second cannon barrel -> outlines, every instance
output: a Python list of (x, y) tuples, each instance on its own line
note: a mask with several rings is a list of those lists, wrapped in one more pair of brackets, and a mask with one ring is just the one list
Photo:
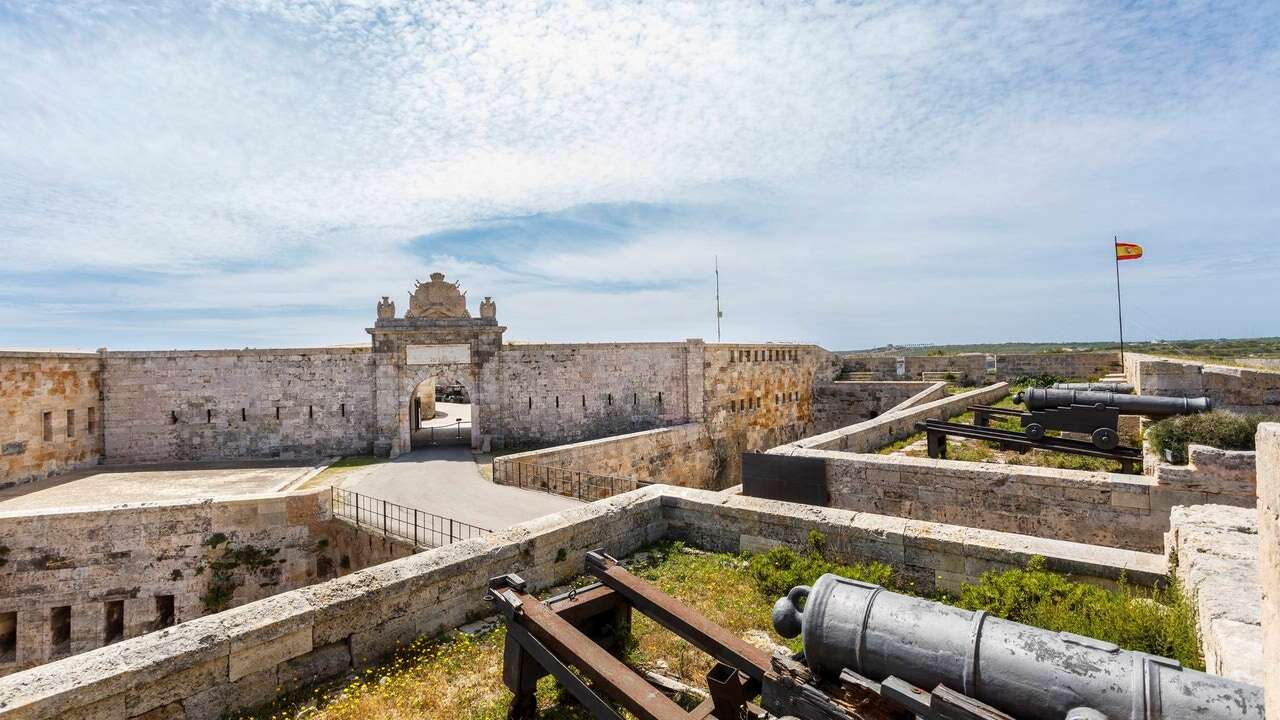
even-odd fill
[(1099, 405), (1118, 408), (1123, 414), (1143, 415), (1156, 418), (1202, 413), (1212, 410), (1212, 402), (1208, 397), (1189, 398), (1131, 395), (1117, 393), (1048, 388), (1028, 388), (1015, 396), (1014, 400), (1025, 405), (1028, 410), (1041, 410), (1077, 405), (1094, 406)]

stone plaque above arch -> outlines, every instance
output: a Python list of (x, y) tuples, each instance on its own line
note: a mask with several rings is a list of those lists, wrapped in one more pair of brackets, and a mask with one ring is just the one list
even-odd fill
[(469, 364), (471, 360), (471, 350), (469, 344), (434, 344), (430, 345), (406, 345), (406, 365), (457, 364)]

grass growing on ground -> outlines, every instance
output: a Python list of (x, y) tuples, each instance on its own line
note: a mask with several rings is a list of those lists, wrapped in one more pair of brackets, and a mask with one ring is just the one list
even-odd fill
[[(506, 632), (500, 627), (476, 636), (457, 634), (414, 642), (386, 662), (338, 682), (302, 689), (280, 697), (273, 705), (243, 718), (271, 719), (350, 720), (445, 718), (464, 720), (502, 720), (512, 697), (501, 684), (502, 650)], [(1026, 569), (984, 574), (978, 583), (963, 587), (957, 598), (939, 597), (960, 606), (1051, 629), (1096, 637), (1125, 647), (1173, 657), (1189, 667), (1203, 669), (1195, 627), (1195, 615), (1175, 585), (1153, 593), (1121, 583), (1119, 591), (1108, 591), (1044, 570), (1043, 559), (1033, 559)], [(771, 631), (770, 610), (774, 601), (794, 585), (813, 583), (823, 573), (832, 572), (911, 594), (889, 566), (880, 563), (842, 564), (827, 558), (823, 536), (813, 532), (803, 553), (781, 547), (752, 556), (696, 551), (678, 542), (660, 544), (647, 549), (645, 561), (631, 564), (631, 571), (706, 615), (710, 620), (753, 643), (778, 643), (799, 650), (799, 640), (784, 641)], [(713, 664), (708, 657), (636, 612), (625, 661), (637, 668), (658, 669), (695, 687), (704, 687), (704, 676)], [(541, 720), (588, 720), (586, 712), (562, 701), (561, 692), (549, 677), (539, 681), (537, 694)]]
[(299, 489), (308, 489), (325, 486), (330, 486), (335, 484), (352, 471), (371, 465), (389, 461), (389, 458), (371, 455), (354, 455), (341, 458), (303, 484)]
[(1269, 418), (1255, 415), (1241, 415), (1228, 412), (1215, 411), (1208, 413), (1167, 418), (1151, 425), (1146, 432), (1146, 437), (1158, 454), (1176, 464), (1186, 464), (1188, 460), (1188, 445), (1195, 443), (1227, 450), (1255, 450), (1255, 437), (1258, 425)]

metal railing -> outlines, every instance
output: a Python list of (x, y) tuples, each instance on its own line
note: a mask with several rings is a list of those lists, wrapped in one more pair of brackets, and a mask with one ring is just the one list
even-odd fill
[(331, 487), (331, 505), (333, 516), (353, 522), (359, 528), (371, 533), (380, 533), (385, 537), (393, 538), (412, 543), (416, 547), (438, 547), (458, 541), (490, 534), (491, 530), (463, 522), (336, 487)]
[(646, 481), (602, 475), (560, 467), (505, 460), (497, 457), (494, 462), (494, 479), (496, 483), (565, 496), (588, 502), (605, 498), (652, 484)]
[(412, 441), (419, 444), (424, 443), (432, 444), (445, 443), (459, 444), (465, 442), (470, 443), (472, 426), (470, 422), (459, 421), (452, 425), (443, 425), (422, 427), (412, 431)]

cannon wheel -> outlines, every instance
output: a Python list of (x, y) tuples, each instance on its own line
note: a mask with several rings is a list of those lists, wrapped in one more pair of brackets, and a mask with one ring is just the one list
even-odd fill
[(1105, 450), (1114, 450), (1119, 444), (1119, 437), (1117, 432), (1109, 428), (1096, 428), (1092, 434), (1092, 440), (1094, 445), (1099, 448)]
[(1038, 423), (1032, 423), (1024, 426), (1024, 432), (1029, 439), (1038, 441), (1044, 438), (1045, 434), (1045, 430), (1044, 426)]

